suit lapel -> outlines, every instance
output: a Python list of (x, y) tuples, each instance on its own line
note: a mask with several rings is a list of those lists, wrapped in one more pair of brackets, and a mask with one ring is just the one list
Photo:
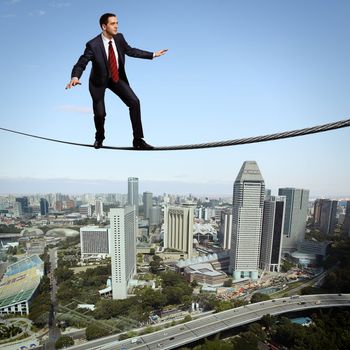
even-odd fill
[(123, 55), (121, 53), (121, 49), (119, 44), (117, 40), (117, 37), (118, 33), (114, 38), (115, 43), (118, 53), (118, 57), (119, 65), (120, 65), (124, 66)]
[(99, 41), (99, 47), (101, 51), (107, 70), (108, 72), (108, 60), (105, 49), (101, 35), (99, 37), (98, 43)]

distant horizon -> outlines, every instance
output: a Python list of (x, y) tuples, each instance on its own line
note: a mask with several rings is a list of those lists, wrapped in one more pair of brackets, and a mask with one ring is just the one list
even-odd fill
[[(127, 194), (127, 179), (123, 180), (95, 179), (80, 179), (58, 178), (44, 179), (27, 177), (23, 178), (0, 178), (0, 196), (19, 195), (32, 195), (56, 193), (60, 193), (70, 195), (95, 194), (103, 194), (112, 193)], [(169, 194), (203, 196), (214, 198), (223, 198), (232, 197), (232, 193), (234, 180), (232, 182), (226, 181), (196, 182), (192, 182), (164, 180), (143, 180), (139, 176), (139, 195), (147, 191), (151, 192), (155, 195)], [(310, 191), (309, 199), (324, 198), (343, 200), (350, 200), (350, 193), (333, 193), (327, 192), (314, 194)], [(310, 189), (306, 187), (294, 186), (290, 184), (276, 188), (266, 187), (271, 190), (272, 195), (278, 195), (278, 188), (287, 188), (285, 187)]]

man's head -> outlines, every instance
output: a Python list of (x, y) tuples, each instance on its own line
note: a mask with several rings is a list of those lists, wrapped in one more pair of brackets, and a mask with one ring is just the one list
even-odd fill
[(100, 24), (101, 28), (106, 35), (109, 36), (113, 36), (117, 34), (118, 26), (118, 20), (116, 15), (111, 13), (104, 13), (100, 18)]

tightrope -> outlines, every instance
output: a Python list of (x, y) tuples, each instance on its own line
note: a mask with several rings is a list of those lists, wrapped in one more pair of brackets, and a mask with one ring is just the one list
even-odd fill
[[(350, 126), (350, 119), (340, 121), (306, 128), (294, 130), (271, 134), (231, 140), (212, 142), (193, 144), (169, 146), (163, 146), (155, 147), (151, 150), (136, 150), (131, 147), (101, 146), (104, 149), (134, 151), (163, 151), (186, 150), (197, 149), (212, 148), (234, 146), (239, 145), (256, 143), (270, 141), (295, 137), (324, 132)], [(39, 139), (54, 142), (83, 147), (95, 147), (91, 144), (86, 144), (73, 142), (51, 138), (40, 136), (0, 127), (0, 130), (20, 135)]]

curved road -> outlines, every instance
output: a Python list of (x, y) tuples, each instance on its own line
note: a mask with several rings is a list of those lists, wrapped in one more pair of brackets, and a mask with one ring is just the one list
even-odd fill
[(320, 295), (312, 295), (281, 298), (248, 305), (214, 314), (160, 331), (126, 340), (118, 341), (118, 335), (114, 335), (69, 348), (72, 350), (86, 350), (90, 349), (109, 350), (128, 350), (132, 349), (145, 350), (173, 349), (212, 335), (225, 330), (253, 322), (260, 319), (266, 314), (277, 315), (294, 311), (298, 311), (306, 309), (330, 307), (339, 307), (350, 306), (350, 294), (324, 294)]

